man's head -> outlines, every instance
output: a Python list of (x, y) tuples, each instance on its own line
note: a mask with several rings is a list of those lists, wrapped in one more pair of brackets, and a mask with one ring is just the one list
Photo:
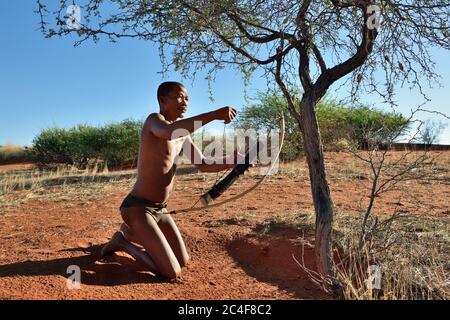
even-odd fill
[(183, 118), (183, 114), (187, 111), (188, 103), (188, 99), (187, 91), (184, 85), (178, 82), (163, 82), (158, 88), (157, 95), (158, 101), (160, 106), (161, 112), (168, 116), (174, 120), (177, 118)]

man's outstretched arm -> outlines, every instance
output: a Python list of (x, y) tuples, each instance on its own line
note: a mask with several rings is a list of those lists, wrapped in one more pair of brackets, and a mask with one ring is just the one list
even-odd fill
[[(204, 156), (200, 149), (194, 144), (190, 136), (188, 136), (185, 141), (185, 145), (183, 149), (188, 150), (188, 154), (190, 162), (196, 166), (201, 172), (217, 172), (233, 168), (236, 166), (237, 160), (237, 151), (232, 155), (217, 159), (208, 158)], [(221, 161), (215, 161), (219, 159)]]
[(236, 110), (230, 107), (224, 107), (214, 111), (205, 113), (200, 115), (185, 119), (175, 121), (171, 123), (165, 119), (163, 115), (156, 113), (151, 115), (148, 120), (150, 125), (151, 132), (158, 137), (167, 140), (171, 140), (187, 136), (191, 133), (210, 122), (214, 120), (221, 120), (227, 123), (231, 122), (236, 115)]

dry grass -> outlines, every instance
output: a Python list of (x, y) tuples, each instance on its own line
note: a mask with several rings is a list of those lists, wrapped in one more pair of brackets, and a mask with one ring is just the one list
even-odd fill
[(19, 163), (27, 161), (29, 157), (28, 153), (26, 148), (22, 146), (11, 144), (6, 144), (8, 145), (4, 145), (0, 146), (0, 164)]
[[(325, 164), (327, 171), (328, 178), (331, 180), (370, 180), (371, 173), (369, 168), (361, 161), (357, 159), (354, 155), (349, 152), (327, 152), (325, 155)], [(440, 151), (432, 151), (427, 154), (428, 160), (423, 163), (422, 175), (427, 177), (420, 182), (423, 183), (450, 183), (450, 152)], [(279, 174), (286, 177), (309, 179), (309, 173), (305, 158), (300, 159), (292, 162), (282, 162), (279, 170)], [(401, 169), (401, 165), (406, 166), (414, 161), (420, 156), (424, 153), (418, 152), (408, 152), (394, 151), (387, 154), (387, 165), (397, 166), (397, 169)], [(367, 154), (367, 151), (361, 151), (361, 154)], [(340, 161), (335, 161), (337, 157)]]
[(272, 230), (280, 228), (287, 228), (300, 230), (305, 233), (314, 231), (314, 212), (309, 212), (307, 213), (295, 214), (289, 213), (291, 214), (286, 213), (273, 216), (273, 217), (258, 224), (255, 229), (255, 232), (261, 234), (266, 234), (271, 232)]
[(95, 199), (106, 192), (121, 189), (130, 188), (135, 178), (135, 172), (126, 171), (122, 172), (109, 172), (107, 167), (102, 167), (96, 164), (91, 167), (89, 167), (84, 170), (80, 170), (72, 166), (58, 166), (54, 168), (26, 170), (14, 170), (0, 173), (0, 208), (20, 205), (28, 200), (37, 198), (55, 201), (82, 200), (90, 200)]
[[(325, 163), (327, 171), (328, 178), (335, 180), (364, 180), (368, 179), (368, 173), (366, 169), (357, 163), (359, 162), (354, 159), (344, 159), (345, 161), (342, 165), (338, 166), (333, 163), (328, 161)], [(281, 163), (279, 170), (279, 175), (290, 177), (304, 179), (309, 179), (309, 173), (307, 165), (305, 160), (297, 160), (297, 161)]]
[[(358, 245), (361, 219), (343, 214), (336, 219), (335, 227), (336, 231), (335, 242), (339, 249), (341, 261), (337, 265), (338, 276), (344, 284), (344, 298), (352, 299), (450, 299), (450, 268), (448, 262), (450, 243), (450, 223), (447, 221), (408, 216), (396, 216), (392, 219), (387, 217), (380, 219), (379, 226), (373, 233), (371, 240), (366, 243), (361, 250)], [(376, 266), (381, 272), (381, 289), (371, 288), (367, 283), (369, 266)]]
[[(418, 217), (399, 216), (393, 219), (386, 217), (380, 219), (381, 228), (374, 234), (371, 243), (366, 245), (362, 250), (358, 250), (359, 232), (362, 219), (350, 213), (339, 212), (336, 216), (334, 224), (334, 250), (336, 267), (338, 278), (343, 285), (343, 299), (367, 300), (450, 299), (450, 266), (448, 260), (450, 253), (450, 225), (448, 221), (435, 220)], [(273, 217), (257, 225), (254, 231), (259, 234), (266, 234), (277, 228), (291, 228), (298, 231), (300, 240), (307, 246), (313, 246), (300, 235), (305, 234), (314, 234), (315, 213), (305, 213), (299, 214), (285, 213)], [(377, 266), (381, 272), (381, 289), (371, 288), (368, 284), (369, 275), (368, 271), (370, 266)], [(305, 266), (300, 262), (300, 268), (305, 270)], [(306, 270), (310, 274), (314, 275), (314, 271)]]
[[(450, 254), (450, 222), (444, 218), (427, 218), (415, 215), (406, 216), (395, 212), (397, 208), (392, 210), (391, 215), (378, 216), (375, 211), (366, 223), (371, 226), (369, 239), (361, 244), (360, 239), (362, 227), (364, 204), (360, 203), (361, 216), (356, 212), (341, 212), (336, 208), (334, 227), (334, 245), (336, 249), (337, 274), (344, 288), (344, 299), (450, 299), (450, 265), (448, 261)], [(430, 152), (420, 166), (413, 169), (402, 181), (412, 181), (417, 184), (424, 184), (432, 186), (441, 185), (445, 186), (450, 184), (450, 152)], [(350, 154), (336, 153), (327, 153), (328, 160), (334, 159), (326, 162), (329, 180), (372, 180), (371, 172), (362, 162)], [(275, 216), (260, 225), (260, 232), (265, 232), (274, 227), (293, 227), (306, 232), (314, 231), (314, 214), (292, 215)], [(389, 174), (394, 175), (415, 162), (421, 153), (390, 152), (387, 156), (386, 166)], [(303, 160), (293, 163), (283, 164), (280, 173), (285, 176), (307, 179), (308, 170)], [(367, 281), (369, 266), (376, 266), (382, 273), (381, 289), (371, 288)], [(400, 183), (394, 190), (405, 189), (407, 199), (401, 200), (415, 203), (415, 198), (408, 186)], [(433, 206), (432, 199), (428, 206)], [(333, 157), (339, 157), (338, 161)]]

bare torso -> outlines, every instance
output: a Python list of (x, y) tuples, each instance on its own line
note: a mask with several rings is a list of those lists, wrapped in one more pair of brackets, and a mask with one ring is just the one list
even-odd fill
[(181, 138), (172, 140), (165, 140), (156, 136), (151, 132), (150, 121), (147, 119), (142, 130), (141, 137), (138, 161), (137, 176), (137, 180), (131, 192), (134, 196), (160, 203), (167, 202), (173, 187), (176, 166), (175, 161), (182, 148), (185, 138)]

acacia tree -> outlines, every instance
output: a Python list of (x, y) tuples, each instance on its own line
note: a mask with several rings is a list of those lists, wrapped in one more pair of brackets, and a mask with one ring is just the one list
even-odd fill
[[(449, 50), (448, 31), (449, 4), (445, 1), (435, 0), (374, 1), (358, 0), (216, 0), (88, 0), (80, 1), (82, 21), (73, 21), (73, 17), (68, 17), (68, 5), (74, 5), (73, 1), (60, 0), (57, 8), (50, 8), (44, 0), (37, 0), (42, 30), (48, 37), (68, 35), (73, 33), (78, 35), (77, 45), (89, 39), (96, 41), (103, 35), (113, 41), (123, 38), (137, 38), (158, 43), (164, 68), (173, 67), (187, 77), (194, 76), (197, 70), (206, 68), (211, 78), (226, 65), (234, 66), (248, 76), (255, 70), (260, 70), (281, 89), (288, 103), (289, 110), (299, 124), (303, 137), (304, 148), (309, 169), (312, 193), (316, 215), (316, 255), (318, 270), (327, 279), (333, 279), (335, 274), (332, 260), (331, 239), (333, 215), (333, 204), (326, 173), (319, 129), (314, 107), (335, 82), (344, 77), (351, 96), (356, 99), (359, 92), (380, 94), (386, 101), (393, 102), (394, 83), (408, 83), (422, 92), (422, 81), (438, 80), (429, 50), (433, 46)], [(295, 92), (289, 89), (302, 86), (303, 92), (301, 97), (295, 97)], [(377, 76), (383, 72), (382, 83)]]

